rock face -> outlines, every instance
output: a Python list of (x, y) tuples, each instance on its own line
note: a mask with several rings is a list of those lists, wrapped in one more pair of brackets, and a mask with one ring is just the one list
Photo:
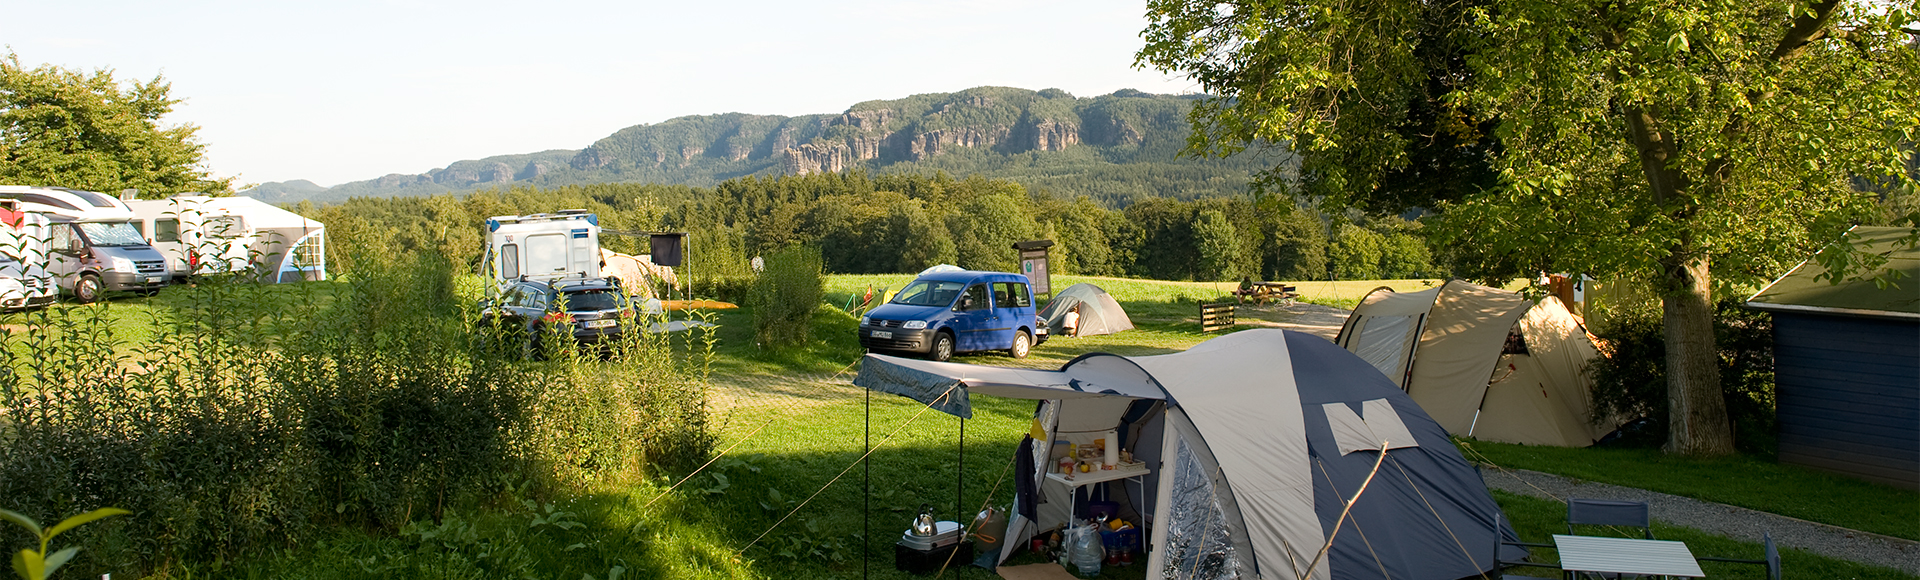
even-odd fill
[(1060, 151), (1080, 142), (1078, 126), (1073, 124), (1048, 120), (1040, 122), (1034, 125), (1032, 133), (1033, 141), (1027, 145), (1030, 150), (1047, 151)]
[(845, 170), (852, 159), (852, 152), (841, 144), (833, 143), (810, 143), (783, 150), (782, 166), (784, 175), (804, 175), (814, 173), (833, 173)]
[(881, 170), (892, 164), (926, 162), (964, 150), (966, 158), (939, 165), (944, 169), (1000, 166), (994, 157), (1067, 151), (1077, 147), (1100, 147), (1106, 163), (1169, 163), (1188, 132), (1186, 116), (1195, 97), (1148, 94), (1129, 90), (1084, 99), (1056, 89), (1037, 91), (1003, 87), (979, 87), (952, 93), (936, 93), (858, 103), (837, 114), (788, 116), (733, 113), (688, 116), (623, 128), (581, 150), (556, 150), (461, 161), (416, 175), (398, 174), (326, 188), (272, 184), (260, 194), (317, 199), (344, 199), (351, 196), (420, 195), (524, 183), (654, 182), (706, 187), (739, 176), (777, 174), (794, 175), (862, 169)]

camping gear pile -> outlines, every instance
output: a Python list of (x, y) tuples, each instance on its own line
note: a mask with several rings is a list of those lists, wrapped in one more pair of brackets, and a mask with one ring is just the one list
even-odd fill
[(1618, 426), (1620, 421), (1592, 422), (1591, 384), (1583, 368), (1599, 354), (1586, 330), (1557, 297), (1547, 296), (1537, 303), (1518, 293), (1456, 280), (1432, 289), (1401, 294), (1383, 286), (1365, 296), (1344, 325), (1335, 342), (1364, 359), (1402, 389), (1449, 433), (1498, 442), (1575, 447), (1589, 446)]
[[(1053, 371), (934, 362), (868, 354), (854, 383), (868, 389), (901, 395), (963, 419), (972, 416), (972, 394), (1040, 401), (1034, 415), (1037, 426), (1016, 451), (1015, 499), (997, 563), (1055, 530), (1093, 530), (1093, 535), (1064, 538), (1068, 561), (1080, 539), (1103, 545), (1097, 529), (1086, 524), (1090, 501), (1104, 495), (1118, 507), (1113, 517), (1146, 524), (1147, 578), (1380, 578), (1453, 580), (1493, 570), (1499, 540), (1513, 535), (1498, 519), (1499, 509), (1471, 464), (1463, 460), (1442, 427), (1368, 362), (1321, 338), (1287, 330), (1255, 329), (1218, 337), (1180, 353), (1130, 357), (1101, 353), (1086, 354)], [(1139, 474), (1081, 473), (1072, 481), (1052, 469), (1068, 451), (1111, 436), (1118, 447), (1149, 467)]]
[(1134, 328), (1129, 317), (1116, 301), (1102, 289), (1090, 283), (1080, 283), (1066, 288), (1053, 298), (1037, 313), (1049, 328), (1049, 335), (1056, 336), (1067, 336), (1065, 324), (1068, 315), (1077, 305), (1079, 314), (1075, 336), (1090, 336), (1116, 333)]

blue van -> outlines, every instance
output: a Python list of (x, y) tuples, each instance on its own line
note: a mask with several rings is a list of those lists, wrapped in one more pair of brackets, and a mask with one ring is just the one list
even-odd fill
[(999, 272), (948, 271), (933, 273), (924, 273), (896, 294), (892, 301), (877, 307), (862, 317), (858, 331), (861, 346), (873, 351), (898, 351), (922, 354), (933, 360), (944, 361), (957, 352), (1003, 350), (1015, 358), (1026, 357), (1032, 346), (1045, 341), (1045, 326), (1037, 322), (1033, 295), (1025, 275)]

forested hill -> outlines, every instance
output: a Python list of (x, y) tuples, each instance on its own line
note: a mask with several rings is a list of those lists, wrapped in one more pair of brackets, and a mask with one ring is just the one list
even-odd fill
[(735, 177), (793, 175), (861, 169), (878, 174), (937, 172), (1007, 179), (1070, 198), (1085, 195), (1112, 208), (1146, 198), (1193, 199), (1242, 193), (1251, 173), (1286, 161), (1286, 154), (1250, 152), (1222, 160), (1178, 156), (1190, 131), (1186, 119), (1194, 97), (1149, 94), (1132, 90), (1083, 99), (1054, 88), (1040, 91), (1000, 87), (980, 87), (962, 91), (858, 103), (841, 113), (791, 117), (735, 113), (680, 117), (657, 124), (626, 127), (580, 150), (555, 150), (456, 162), (418, 175), (397, 174), (325, 188), (303, 180), (263, 184), (245, 193), (274, 204), (304, 200), (331, 202), (354, 197), (414, 196), (521, 185), (541, 187), (602, 183), (647, 183), (710, 186)]

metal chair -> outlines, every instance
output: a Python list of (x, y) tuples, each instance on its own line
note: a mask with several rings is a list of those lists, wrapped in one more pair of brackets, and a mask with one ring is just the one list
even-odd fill
[(1769, 580), (1781, 580), (1781, 566), (1779, 553), (1776, 545), (1769, 532), (1763, 533), (1764, 559), (1760, 560), (1713, 557), (1700, 557), (1696, 560), (1763, 565), (1766, 569)]
[(1524, 557), (1530, 556), (1526, 548), (1538, 547), (1545, 548), (1554, 548), (1554, 544), (1548, 544), (1517, 542), (1508, 542), (1499, 536), (1507, 528), (1503, 513), (1496, 513), (1496, 531), (1495, 566), (1494, 571), (1497, 575), (1492, 577), (1501, 580), (1549, 580), (1553, 578), (1563, 578), (1564, 576), (1545, 577), (1537, 576), (1525, 576), (1505, 573), (1508, 568), (1521, 567), (1538, 567), (1559, 570), (1559, 565), (1519, 560), (1502, 559), (1502, 552), (1506, 552), (1510, 547), (1519, 549)]
[(1611, 526), (1616, 527), (1636, 527), (1644, 530), (1644, 539), (1655, 539), (1650, 526), (1649, 508), (1645, 502), (1604, 500), (1570, 498), (1567, 503), (1568, 535), (1575, 535), (1575, 525)]

